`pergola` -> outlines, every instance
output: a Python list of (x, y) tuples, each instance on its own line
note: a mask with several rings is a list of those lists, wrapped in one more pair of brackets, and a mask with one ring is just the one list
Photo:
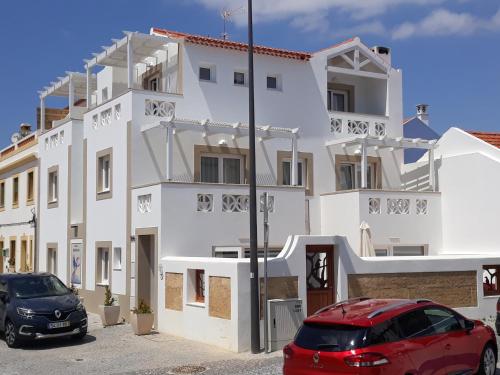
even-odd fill
[[(243, 124), (239, 122), (233, 123), (210, 121), (212, 120), (193, 120), (176, 118), (172, 115), (168, 119), (141, 126), (141, 132), (145, 133), (152, 129), (159, 128), (163, 128), (167, 130), (166, 141), (167, 145), (166, 162), (166, 176), (167, 180), (172, 180), (173, 137), (180, 131), (193, 131), (200, 132), (203, 138), (205, 138), (210, 135), (219, 134), (227, 134), (231, 135), (233, 139), (243, 136), (249, 136), (249, 128), (247, 124)], [(255, 128), (256, 137), (261, 141), (268, 139), (279, 138), (291, 140), (292, 158), (292, 169), (291, 178), (293, 187), (298, 185), (298, 157), (297, 140), (299, 136), (299, 128), (288, 128), (265, 126), (257, 126)]]
[(83, 73), (77, 72), (66, 72), (66, 75), (62, 77), (58, 77), (58, 80), (50, 83), (50, 86), (46, 86), (43, 90), (38, 91), (40, 99), (40, 119), (42, 126), (45, 124), (45, 99), (49, 96), (68, 97), (68, 103), (69, 113), (71, 114), (73, 110), (75, 102), (77, 98), (85, 98), (89, 90), (95, 90), (97, 86), (97, 79), (95, 75), (88, 77)]
[(436, 140), (425, 140), (417, 138), (406, 138), (402, 137), (394, 138), (383, 136), (378, 137), (366, 135), (356, 135), (348, 137), (330, 140), (325, 143), (326, 147), (336, 146), (340, 146), (343, 148), (357, 146), (361, 154), (361, 188), (366, 189), (367, 187), (367, 173), (368, 165), (367, 161), (369, 148), (373, 148), (375, 150), (384, 149), (388, 149), (392, 151), (396, 149), (421, 149), (428, 150), (429, 159), (428, 163), (429, 167), (429, 184), (432, 191), (435, 191), (434, 151), (437, 146)]
[[(134, 68), (136, 64), (147, 64), (155, 60), (157, 51), (164, 50), (168, 42), (177, 42), (177, 40), (164, 36), (153, 35), (136, 32), (122, 31), (126, 35), (120, 39), (112, 39), (113, 43), (109, 46), (102, 46), (103, 51), (99, 53), (93, 53), (93, 58), (85, 60), (85, 66), (87, 73), (87, 79), (90, 79), (93, 66), (106, 66), (127, 68), (128, 74), (128, 88), (132, 90), (134, 81)], [(89, 104), (90, 100), (91, 91), (87, 91), (87, 98)]]

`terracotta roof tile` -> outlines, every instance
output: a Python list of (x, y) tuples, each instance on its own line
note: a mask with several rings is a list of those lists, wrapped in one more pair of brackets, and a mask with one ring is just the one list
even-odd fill
[[(214, 47), (243, 51), (248, 51), (248, 44), (208, 37), (173, 31), (157, 28), (153, 28), (152, 31), (157, 34), (169, 36), (175, 38), (183, 39), (190, 43)], [(280, 57), (306, 61), (310, 59), (312, 55), (306, 52), (293, 51), (256, 45), (254, 47), (254, 53), (259, 54)]]
[(470, 134), (494, 146), (495, 147), (500, 148), (500, 132), (491, 132), (471, 131), (466, 131)]

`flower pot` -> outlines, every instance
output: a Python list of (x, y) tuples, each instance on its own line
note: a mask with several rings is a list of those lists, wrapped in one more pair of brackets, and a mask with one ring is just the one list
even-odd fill
[(100, 305), (99, 308), (99, 312), (103, 326), (108, 326), (117, 324), (119, 320), (120, 310), (120, 306), (118, 305), (108, 306)]
[(15, 273), (15, 266), (10, 266), (9, 264), (8, 271), (10, 273)]
[(151, 332), (154, 322), (154, 314), (139, 314), (131, 313), (131, 317), (130, 322), (132, 326), (133, 330), (136, 335), (143, 335), (148, 334)]

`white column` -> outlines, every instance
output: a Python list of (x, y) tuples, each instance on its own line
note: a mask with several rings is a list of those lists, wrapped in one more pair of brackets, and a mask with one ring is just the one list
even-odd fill
[(132, 40), (131, 36), (128, 37), (127, 48), (127, 60), (128, 80), (128, 88), (131, 89), (133, 88), (133, 79), (134, 81), (133, 70), (134, 66), (133, 65), (133, 51)]
[(170, 126), (168, 127), (167, 127), (166, 152), (166, 177), (167, 181), (168, 181), (172, 180), (172, 176), (173, 148), (173, 130), (171, 126)]
[(390, 116), (390, 83), (389, 76), (386, 80), (386, 105), (385, 116), (388, 117)]
[(40, 131), (43, 132), (45, 131), (45, 101), (43, 97), (40, 97)]
[(91, 105), (91, 69), (87, 64), (86, 69), (86, 103), (87, 109), (90, 109)]
[(291, 182), (292, 186), (297, 186), (298, 184), (298, 157), (297, 142), (297, 138), (294, 136), (292, 139), (292, 151), (291, 172)]
[(361, 188), (366, 190), (367, 186), (367, 171), (368, 167), (367, 162), (367, 148), (365, 143), (363, 141), (361, 148)]
[(69, 108), (70, 118), (73, 111), (75, 99), (75, 90), (74, 86), (73, 77), (74, 76), (70, 75), (69, 80), (69, 95), (68, 99), (69, 103)]
[(435, 174), (434, 155), (434, 149), (430, 149), (428, 152), (429, 160), (428, 159), (429, 167), (429, 186), (431, 190), (432, 191), (436, 191), (435, 180)]

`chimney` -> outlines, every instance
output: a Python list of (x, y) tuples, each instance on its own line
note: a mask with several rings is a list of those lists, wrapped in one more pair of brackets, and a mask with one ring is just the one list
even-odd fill
[(31, 132), (31, 125), (27, 123), (22, 123), (20, 126), (20, 133), (21, 137), (24, 137), (30, 134)]
[(375, 46), (370, 49), (384, 61), (389, 65), (391, 65), (391, 59), (392, 61), (391, 54), (391, 50), (389, 47), (379, 46)]
[(429, 105), (427, 104), (420, 104), (416, 106), (417, 110), (417, 118), (419, 119), (427, 125), (429, 126), (429, 116), (428, 109)]

